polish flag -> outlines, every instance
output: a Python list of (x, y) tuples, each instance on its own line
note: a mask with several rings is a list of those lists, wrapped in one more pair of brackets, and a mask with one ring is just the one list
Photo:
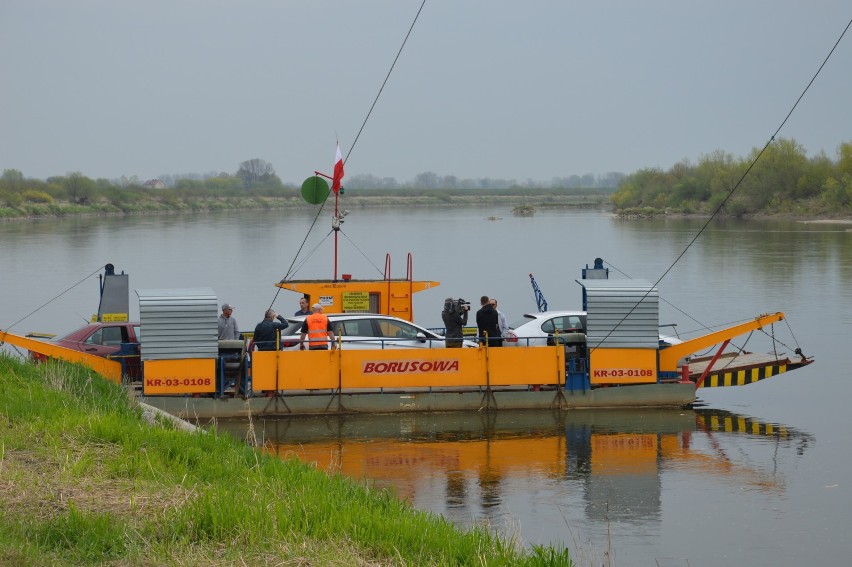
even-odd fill
[(335, 194), (338, 194), (341, 186), (341, 181), (344, 176), (344, 163), (338, 142), (337, 146), (333, 173), (332, 190)]

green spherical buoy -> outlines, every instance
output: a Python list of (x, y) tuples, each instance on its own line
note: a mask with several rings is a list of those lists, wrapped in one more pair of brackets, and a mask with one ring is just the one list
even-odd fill
[(330, 190), (328, 183), (324, 178), (317, 176), (313, 176), (306, 179), (301, 186), (301, 194), (304, 200), (311, 204), (320, 204), (324, 202), (328, 196)]

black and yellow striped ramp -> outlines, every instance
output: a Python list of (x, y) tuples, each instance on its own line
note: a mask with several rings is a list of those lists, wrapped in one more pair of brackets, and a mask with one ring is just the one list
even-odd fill
[[(704, 380), (699, 387), (705, 388), (712, 387), (742, 386), (760, 381), (810, 364), (813, 360), (807, 359), (794, 362), (787, 358), (776, 358), (770, 355), (749, 353), (724, 355), (717, 360)], [(694, 359), (689, 363), (690, 380), (694, 382), (698, 381), (711, 361), (711, 356), (699, 359)]]
[(705, 410), (696, 413), (696, 424), (699, 430), (706, 431), (733, 433), (744, 433), (752, 435), (783, 438), (791, 437), (791, 431), (786, 426), (764, 422), (754, 418), (719, 410)]

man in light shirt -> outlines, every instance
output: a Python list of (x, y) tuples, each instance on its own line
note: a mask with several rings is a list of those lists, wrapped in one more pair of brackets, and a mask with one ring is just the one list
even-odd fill
[(234, 306), (228, 303), (222, 304), (222, 312), (218, 319), (218, 338), (221, 340), (236, 340), (240, 338), (240, 334), (238, 328), (238, 324), (236, 320), (232, 315), (234, 308)]
[(507, 321), (505, 315), (501, 311), (496, 308), (498, 303), (496, 299), (492, 298), (490, 300), (491, 304), (497, 312), (498, 316), (498, 324), (501, 334), (501, 336), (506, 337), (508, 328)]

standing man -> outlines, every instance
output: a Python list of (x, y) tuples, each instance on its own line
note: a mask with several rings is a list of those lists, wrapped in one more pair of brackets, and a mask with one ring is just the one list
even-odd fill
[(218, 340), (238, 340), (240, 337), (237, 320), (232, 315), (234, 308), (234, 306), (228, 303), (221, 305), (222, 311), (218, 319)]
[(270, 308), (265, 313), (265, 318), (255, 328), (253, 341), (258, 350), (265, 351), (276, 350), (278, 332), (288, 328), (288, 323), (283, 317)]
[(300, 338), (301, 342), (300, 346), (300, 350), (305, 350), (305, 338), (308, 337), (309, 350), (327, 350), (330, 341), (332, 351), (336, 348), (335, 340), (335, 336), (328, 317), (322, 313), (322, 306), (318, 303), (312, 304), (312, 312), (305, 320), (302, 325)]
[(481, 308), (477, 312), (476, 319), (481, 345), (486, 343), (491, 347), (502, 347), (502, 338), (499, 327), (499, 320), (497, 312), (491, 304), (488, 296), (481, 296)]
[(463, 327), (467, 324), (469, 308), (469, 304), (465, 304), (461, 300), (457, 301), (452, 298), (447, 298), (444, 304), (444, 308), (442, 312), (442, 319), (445, 325), (445, 343), (447, 348), (461, 348), (463, 345)]
[(299, 301), (300, 309), (293, 314), (296, 316), (307, 316), (311, 314), (311, 311), (308, 306), (308, 301), (307, 297), (303, 296)]
[(498, 325), (500, 332), (501, 337), (505, 337), (508, 330), (508, 326), (507, 321), (505, 316), (501, 311), (496, 308), (498, 303), (496, 299), (490, 298), (490, 303), (494, 308), (498, 315)]

